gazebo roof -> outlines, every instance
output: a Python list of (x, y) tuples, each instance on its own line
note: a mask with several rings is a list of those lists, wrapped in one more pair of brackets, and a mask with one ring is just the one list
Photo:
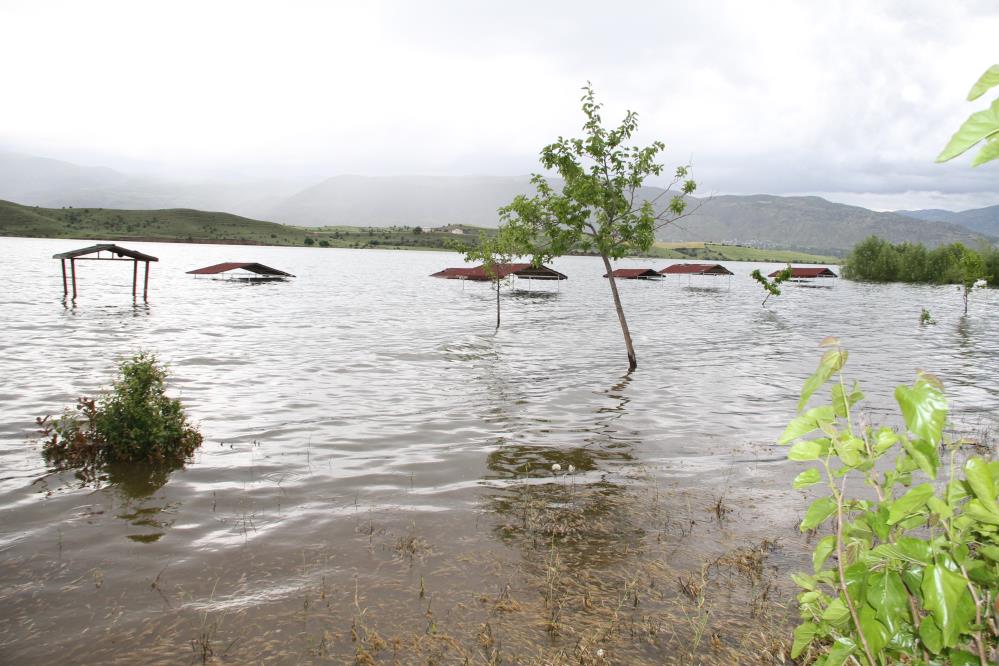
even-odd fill
[(115, 255), (120, 259), (126, 258), (140, 261), (153, 262), (158, 262), (158, 258), (114, 244), (106, 243), (108, 244), (98, 244), (80, 249), (53, 255), (53, 259), (72, 259), (91, 254), (103, 252), (109, 252)]
[(661, 270), (659, 274), (679, 274), (702, 275), (733, 275), (732, 272), (720, 264), (683, 263), (672, 265)]
[(189, 274), (204, 275), (218, 274), (240, 269), (261, 275), (289, 277), (296, 277), (292, 274), (255, 262), (226, 262), (186, 272)]
[[(839, 277), (827, 267), (792, 267), (792, 278), (834, 278)], [(775, 271), (767, 277), (776, 277), (781, 271)]]

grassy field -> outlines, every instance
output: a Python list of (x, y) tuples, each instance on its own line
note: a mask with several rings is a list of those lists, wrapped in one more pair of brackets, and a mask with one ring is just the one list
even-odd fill
[[(458, 245), (474, 245), (481, 234), (492, 235), (496, 230), (462, 225), (462, 234), (411, 227), (370, 227), (336, 226), (315, 228), (299, 227), (252, 219), (226, 213), (188, 209), (132, 210), (93, 208), (41, 208), (0, 201), (0, 236), (91, 239), (95, 240), (249, 244), (326, 247), (452, 250)], [(838, 258), (785, 250), (767, 250), (738, 246), (699, 242), (673, 243), (658, 242), (645, 254), (649, 257), (701, 261), (751, 261), (807, 263), (839, 263)]]

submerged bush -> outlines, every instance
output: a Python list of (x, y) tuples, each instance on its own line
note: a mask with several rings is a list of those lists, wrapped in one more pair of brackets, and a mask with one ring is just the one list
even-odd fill
[(189, 424), (180, 401), (165, 395), (167, 371), (152, 354), (140, 353), (121, 363), (111, 389), (96, 400), (80, 397), (75, 412), (67, 409), (59, 419), (52, 420), (48, 417), (37, 420), (43, 428), (43, 454), (50, 463), (62, 468), (76, 468), (92, 471), (113, 463), (142, 462), (172, 466), (182, 465), (202, 443), (202, 434)]
[[(945, 664), (993, 664), (999, 656), (999, 465), (974, 455), (959, 466), (956, 453), (962, 442), (950, 442), (944, 432), (948, 406), (938, 379), (920, 373), (912, 386), (899, 386), (894, 393), (905, 425), (898, 429), (868, 425), (854, 412), (863, 395), (855, 384), (849, 388), (841, 372), (848, 355), (833, 338), (823, 342), (828, 348), (815, 372), (805, 383), (798, 406), (799, 415), (791, 421), (778, 443), (791, 445), (789, 460), (816, 463), (795, 477), (794, 488), (802, 489), (822, 483), (828, 491), (808, 506), (800, 530), (824, 530), (812, 553), (813, 573), (792, 576), (801, 589), (797, 600), (802, 622), (795, 630), (791, 657), (810, 664), (839, 665), (849, 662), (869, 666), (892, 663)], [(803, 411), (812, 395), (831, 379), (831, 402)]]

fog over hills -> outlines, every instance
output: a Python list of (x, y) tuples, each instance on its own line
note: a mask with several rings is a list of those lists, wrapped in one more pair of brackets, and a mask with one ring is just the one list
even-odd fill
[(929, 221), (940, 221), (956, 224), (989, 236), (999, 237), (999, 205), (982, 208), (974, 209), (957, 212), (938, 209), (929, 209), (908, 211), (904, 210), (895, 211), (899, 214), (918, 219)]
[[(61, 161), (0, 152), (0, 198), (24, 204), (58, 208), (63, 206), (138, 209), (189, 208), (229, 212), (248, 217), (301, 226), (440, 226), (459, 223), (493, 228), (499, 224), (497, 210), (518, 195), (534, 192), (528, 177), (454, 176), (336, 176), (305, 188), (283, 181), (181, 182), (145, 177), (135, 177), (102, 167), (84, 167)], [(999, 236), (999, 206), (960, 213), (944, 211), (915, 211), (902, 215), (831, 202), (815, 197), (761, 195), (724, 195), (704, 199), (690, 198), (692, 214), (675, 226), (661, 230), (661, 240), (725, 242), (760, 247), (797, 249), (821, 253), (843, 253), (872, 233), (894, 242), (920, 242), (930, 246), (954, 242), (979, 243), (983, 234)], [(640, 198), (653, 200), (664, 190), (648, 186), (639, 192)], [(668, 195), (658, 201), (665, 206)]]

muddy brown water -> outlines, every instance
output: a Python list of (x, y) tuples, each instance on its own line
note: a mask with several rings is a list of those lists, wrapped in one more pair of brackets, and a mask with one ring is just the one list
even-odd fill
[[(90, 242), (0, 238), (0, 461), (0, 662), (5, 663), (350, 663), (676, 663), (766, 660), (766, 641), (793, 617), (787, 572), (805, 566), (805, 542), (794, 529), (808, 496), (789, 488), (799, 468), (771, 444), (791, 416), (801, 382), (815, 367), (820, 339), (835, 334), (851, 352), (848, 374), (861, 380), (870, 420), (893, 420), (892, 388), (925, 368), (945, 382), (956, 428), (979, 434), (995, 429), (999, 362), (999, 290), (976, 292), (967, 317), (955, 287), (859, 284), (841, 280), (790, 286), (764, 309), (750, 270), (777, 266), (728, 262), (735, 277), (620, 283), (641, 365), (630, 377), (600, 260), (573, 256), (551, 264), (571, 278), (559, 285), (522, 282), (502, 298), (503, 324), (496, 332), (490, 287), (428, 278), (428, 274), (461, 261), (445, 253), (124, 243), (161, 258), (152, 268), (149, 303), (131, 303), (129, 264), (80, 261), (77, 303), (64, 303), (58, 264), (50, 255)], [(108, 384), (114, 362), (138, 350), (153, 350), (172, 367), (171, 387), (205, 435), (205, 444), (186, 468), (168, 474), (116, 469), (98, 487), (46, 469), (34, 436), (34, 417), (57, 412)], [(194, 278), (184, 272), (219, 261), (257, 261), (294, 273), (296, 279), (259, 285)], [(662, 268), (666, 260), (626, 260), (620, 266)], [(938, 323), (919, 325), (924, 306)]]

